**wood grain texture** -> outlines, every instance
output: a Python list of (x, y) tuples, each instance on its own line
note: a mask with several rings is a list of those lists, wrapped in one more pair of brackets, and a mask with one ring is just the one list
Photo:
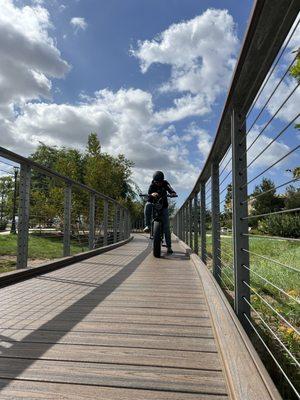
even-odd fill
[(192, 259), (197, 270), (204, 284), (205, 291), (211, 314), (214, 329), (224, 364), (227, 377), (232, 397), (236, 399), (258, 400), (280, 400), (281, 397), (247, 336), (221, 290), (213, 277), (206, 267), (196, 255), (192, 255)]
[(175, 256), (153, 259), (147, 237), (138, 234), (133, 241), (112, 251), (0, 290), (0, 398), (45, 399), (87, 399), (91, 398), (120, 399), (209, 399), (219, 400), (228, 398), (223, 368), (217, 349), (202, 283), (189, 260), (175, 243)]

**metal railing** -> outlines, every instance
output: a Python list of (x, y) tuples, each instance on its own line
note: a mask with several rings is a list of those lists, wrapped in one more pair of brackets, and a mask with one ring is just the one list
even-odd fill
[[(17, 242), (15, 251), (16, 269), (28, 268), (28, 249), (35, 232), (48, 232), (48, 237), (45, 233), (43, 237), (61, 238), (61, 256), (66, 257), (78, 252), (91, 250), (129, 239), (131, 226), (129, 210), (115, 200), (79, 182), (73, 180), (27, 158), (23, 157), (0, 146), (0, 159), (1, 177), (15, 175), (13, 211), (6, 211), (6, 217), (11, 223), (10, 233), (17, 233)], [(50, 186), (55, 188), (55, 202), (59, 204), (59, 211), (52, 211), (51, 216), (40, 213), (36, 203), (33, 184), (39, 181), (41, 177), (52, 182)], [(31, 208), (36, 209), (35, 213), (31, 213)]]
[[(291, 67), (300, 62), (299, 57), (300, 43), (295, 43), (300, 31), (299, 1), (257, 0), (255, 5), (211, 151), (193, 189), (173, 219), (173, 232), (194, 251), (208, 267), (226, 295), (245, 330), (255, 343), (259, 342), (274, 364), (267, 366), (273, 377), (286, 382), (280, 387), (285, 399), (300, 398), (297, 371), (300, 367), (299, 360), (300, 289), (297, 285), (300, 280), (299, 259), (291, 258), (294, 265), (277, 257), (272, 243), (276, 242), (280, 256), (280, 246), (292, 246), (296, 253), (296, 246), (300, 246), (299, 238), (262, 233), (259, 229), (270, 221), (283, 221), (284, 216), (290, 215), (293, 222), (299, 219), (299, 203), (292, 207), (274, 206), (271, 210), (258, 212), (253, 209), (258, 199), (277, 190), (282, 191), (276, 198), (283, 199), (282, 190), (287, 189), (290, 184), (299, 185), (299, 174), (288, 178), (285, 170), (291, 170), (300, 165), (297, 131), (299, 122), (299, 81), (290, 76)], [(277, 181), (275, 185), (261, 191), (257, 190), (258, 179), (275, 177)], [(297, 288), (287, 289), (287, 280)], [(295, 190), (300, 194), (299, 186)]]

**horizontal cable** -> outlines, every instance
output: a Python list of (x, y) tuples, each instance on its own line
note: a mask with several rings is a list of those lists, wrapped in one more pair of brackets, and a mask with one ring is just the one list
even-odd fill
[(288, 321), (287, 321), (285, 317), (281, 314), (271, 305), (254, 289), (243, 280), (242, 282), (258, 297), (272, 310), (275, 314), (291, 328), (297, 335), (300, 335), (300, 332)]
[(222, 174), (226, 169), (229, 164), (232, 160), (232, 157), (230, 157), (230, 158), (227, 162), (225, 166), (224, 166), (222, 170), (219, 174), (219, 178), (220, 178)]
[(221, 200), (219, 204), (221, 205), (222, 203), (226, 202), (227, 198), (226, 200), (226, 196), (222, 201)]
[(276, 165), (282, 161), (290, 155), (300, 148), (300, 145), (298, 145), (283, 156), (279, 159), (273, 163), (267, 168), (263, 171), (257, 175), (245, 184), (240, 187), (240, 189), (241, 189), (253, 182), (255, 180), (269, 170)]
[(257, 276), (265, 282), (270, 285), (295, 302), (300, 305), (300, 301), (297, 300), (297, 299), (286, 292), (281, 288), (276, 285), (267, 279), (245, 265), (242, 266), (249, 271)]
[(298, 367), (300, 368), (300, 363), (285, 345), (282, 341), (270, 327), (267, 323), (261, 316), (260, 314), (253, 306), (244, 296), (243, 298), (245, 302), (246, 302), (259, 318), (264, 325), (276, 339), (280, 344), (283, 348), (293, 360)]
[(249, 323), (251, 327), (257, 335), (260, 340), (268, 352), (279, 369), (284, 376), (288, 383), (296, 394), (299, 399), (300, 399), (300, 395), (297, 390), (292, 383), (287, 375), (275, 357), (272, 352), (267, 345), (253, 324), (250, 320), (248, 316), (244, 313), (245, 318), (246, 318)]
[[(286, 132), (287, 129), (297, 120), (300, 115), (300, 113), (298, 113), (294, 119), (287, 124), (267, 145), (267, 146), (256, 155), (247, 166), (246, 168), (248, 168), (265, 152), (281, 135)], [(263, 132), (264, 128), (257, 136), (253, 142), (251, 144), (247, 150), (247, 152), (261, 135)], [(300, 84), (300, 82), (299, 84), (298, 87)]]
[(249, 198), (241, 202), (243, 204), (244, 204), (263, 195), (265, 195), (267, 193), (278, 189), (289, 184), (300, 180), (300, 177), (297, 177), (295, 178), (277, 186), (274, 188), (272, 188), (256, 195), (254, 196), (249, 196)]
[(224, 182), (225, 182), (228, 177), (232, 172), (232, 170), (230, 170), (219, 184), (220, 188)]
[(229, 289), (227, 285), (222, 278), (220, 274), (218, 274), (218, 276), (223, 284), (229, 293), (230, 292), (233, 291)]
[[(221, 269), (219, 265), (216, 266), (219, 268), (219, 269), (221, 273), (221, 274), (225, 274), (223, 275), (228, 279), (230, 283), (234, 286), (234, 283), (232, 279), (227, 275), (223, 269), (222, 267)], [(221, 276), (220, 273), (219, 276)]]
[(219, 167), (222, 165), (226, 158), (229, 152), (230, 148), (230, 145), (227, 150), (219, 164)]
[(254, 234), (246, 234), (244, 233), (241, 235), (246, 236), (247, 236), (255, 238), (265, 238), (271, 240), (284, 240), (291, 241), (300, 242), (300, 239), (296, 238), (283, 237), (275, 236), (260, 235)]
[(231, 264), (225, 264), (219, 256), (217, 256), (218, 260), (220, 261), (222, 266), (224, 267), (222, 268), (228, 268), (232, 270), (233, 272), (233, 265)]
[(242, 126), (243, 126), (246, 121), (246, 120), (252, 111), (256, 104), (259, 97), (263, 90), (266, 86), (275, 69), (283, 54), (287, 47), (297, 28), (299, 24), (300, 20), (299, 20), (291, 33), (289, 38), (286, 42), (277, 59), (271, 70), (270, 70), (267, 78), (261, 87), (254, 100), (247, 114)]
[(241, 218), (241, 220), (246, 220), (254, 218), (264, 217), (265, 216), (269, 216), (277, 214), (281, 214), (291, 212), (295, 212), (300, 211), (300, 207), (295, 208), (286, 210), (284, 209), (285, 210), (276, 211), (269, 213), (255, 215), (251, 215), (246, 217)]
[(221, 253), (222, 254), (226, 255), (232, 258), (233, 260), (233, 254), (228, 253), (222, 249), (220, 249)]
[(0, 169), (0, 173), (1, 172), (11, 175), (15, 175), (14, 174), (13, 172)]
[(228, 243), (223, 241), (221, 241), (221, 247), (223, 245), (227, 246), (231, 248), (233, 247), (233, 244), (232, 243)]
[(21, 169), (20, 168), (20, 167), (13, 165), (7, 162), (2, 160), (3, 159), (0, 159), (0, 163), (6, 164), (7, 165), (13, 168)]
[[(228, 187), (226, 186), (219, 194), (220, 197), (227, 189), (228, 191)], [(226, 200), (226, 199), (227, 198), (223, 199)]]
[(292, 271), (300, 273), (300, 270), (296, 268), (289, 266), (280, 262), (259, 254), (252, 251), (247, 250), (243, 248), (242, 247), (242, 251), (246, 252), (250, 254), (268, 261), (279, 265), (285, 268), (292, 270)]
[[(258, 114), (248, 130), (247, 131), (241, 143), (245, 140), (247, 136), (252, 129), (255, 124), (260, 117), (263, 112), (271, 99), (278, 88), (288, 73), (289, 73), (290, 69), (295, 61), (297, 57), (297, 53), (288, 67), (284, 74), (275, 87), (271, 94)], [(275, 114), (271, 119), (272, 120), (289, 98), (291, 96), (288, 96), (288, 97), (280, 107)]]

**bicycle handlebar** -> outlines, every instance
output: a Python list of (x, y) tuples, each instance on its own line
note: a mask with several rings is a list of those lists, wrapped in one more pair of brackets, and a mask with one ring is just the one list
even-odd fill
[[(178, 197), (177, 193), (176, 195), (173, 195), (167, 194), (167, 197), (171, 198), (174, 197), (172, 198)], [(139, 194), (140, 197), (149, 197), (149, 194)]]

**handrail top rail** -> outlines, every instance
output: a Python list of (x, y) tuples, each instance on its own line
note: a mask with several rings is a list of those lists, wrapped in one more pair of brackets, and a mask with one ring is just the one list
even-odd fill
[(110, 202), (115, 204), (122, 209), (127, 209), (124, 206), (114, 199), (101, 193), (94, 189), (84, 184), (74, 180), (51, 169), (25, 157), (20, 155), (0, 146), (0, 157), (8, 159), (13, 162), (29, 165), (31, 167), (48, 176), (62, 181), (69, 185), (85, 190), (90, 193), (102, 199)]

